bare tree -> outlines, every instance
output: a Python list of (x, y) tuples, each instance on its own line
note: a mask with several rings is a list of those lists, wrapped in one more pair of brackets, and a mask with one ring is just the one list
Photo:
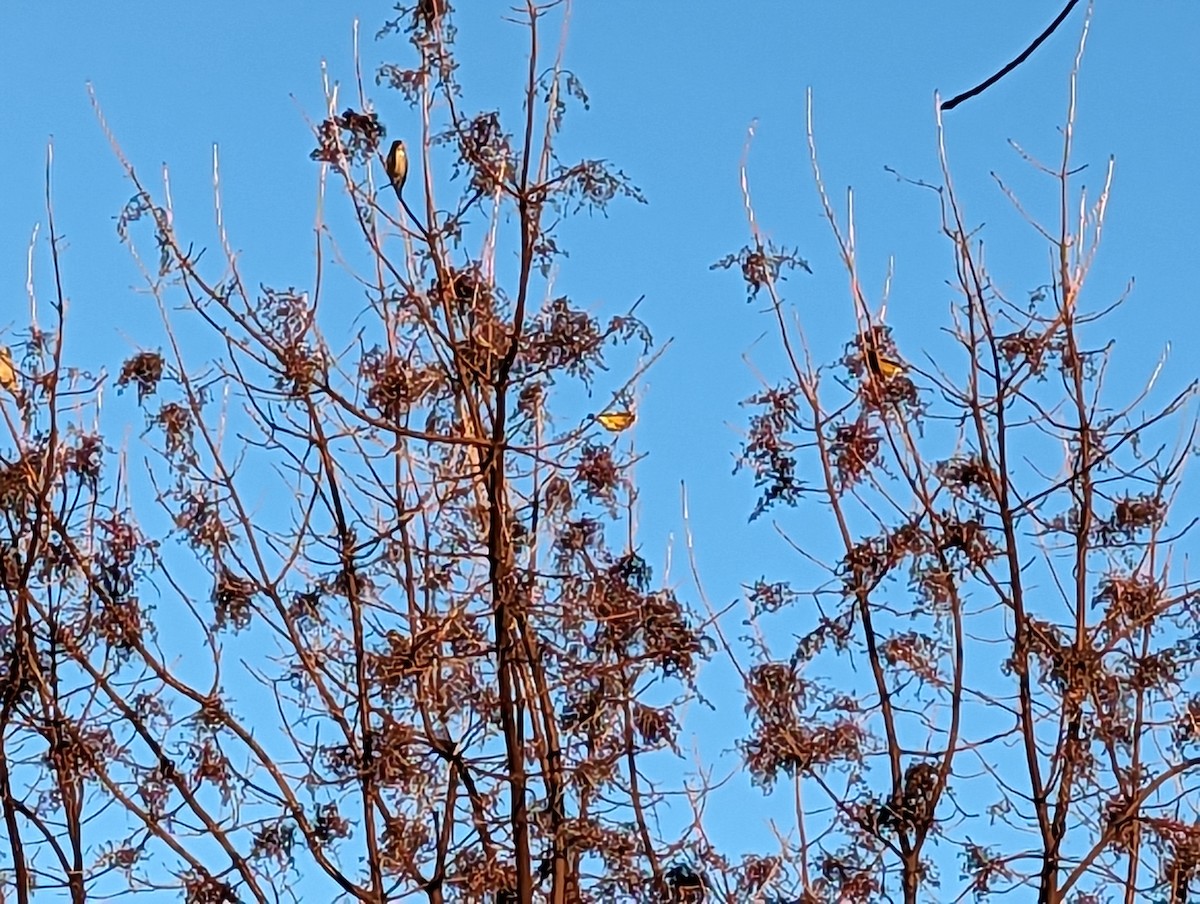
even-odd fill
[[(129, 357), (115, 385), (136, 391), (156, 453), (144, 470), (101, 432), (101, 382), (70, 370), (60, 356), (68, 325), (61, 293), (51, 299), (52, 325), (31, 324), (15, 343), (22, 396), (4, 401), (10, 446), (1, 469), (5, 608), (0, 701), (6, 854), (21, 902), (36, 888), (64, 888), (73, 900), (166, 887), (195, 902), (280, 899), (588, 900), (671, 895), (683, 883), (653, 812), (663, 800), (642, 761), (674, 745), (677, 705), (689, 696), (703, 637), (671, 590), (657, 587), (628, 521), (634, 492), (623, 474), (632, 449), (593, 418), (551, 416), (557, 398), (595, 389), (607, 426), (620, 428), (640, 365), (613, 381), (604, 357), (616, 345), (648, 362), (652, 338), (632, 309), (603, 323), (572, 299), (551, 294), (549, 270), (562, 256), (555, 233), (564, 218), (640, 194), (624, 175), (601, 160), (561, 161), (554, 146), (569, 106), (587, 98), (558, 52), (543, 49), (548, 9), (528, 2), (520, 15), (529, 41), (520, 115), (469, 111), (461, 85), (450, 2), (423, 0), (382, 29), (407, 40), (412, 64), (383, 66), (377, 79), (411, 106), (410, 174), (397, 202), (379, 164), (386, 131), (360, 78), (353, 101), (330, 89), (328, 115), (313, 128), (324, 210), (347, 202), (349, 230), (317, 223), (317, 275), (306, 288), (255, 285), (225, 232), (215, 157), (216, 255), (179, 231), (167, 186), (156, 190), (108, 135), (134, 193), (118, 224), (160, 315), (164, 345)], [(143, 525), (168, 518), (166, 536)]]
[[(753, 779), (770, 791), (788, 779), (795, 793), (795, 825), (758, 867), (764, 901), (958, 900), (1007, 892), (1041, 901), (1186, 901), (1200, 874), (1196, 645), (1199, 628), (1194, 587), (1182, 570), (1183, 540), (1194, 520), (1178, 512), (1182, 473), (1195, 448), (1194, 383), (1175, 394), (1159, 389), (1160, 361), (1139, 389), (1112, 383), (1108, 373), (1113, 351), (1104, 320), (1126, 295), (1087, 306), (1084, 285), (1097, 253), (1112, 184), (1111, 160), (1093, 197), (1076, 188), (1081, 170), (1072, 169), (1077, 56), (1060, 160), (1048, 165), (1017, 151), (1053, 183), (1059, 218), (1051, 225), (1034, 220), (1001, 180), (996, 182), (1051, 253), (1047, 281), (1021, 299), (1008, 295), (953, 184), (939, 125), (941, 184), (910, 183), (936, 197), (953, 257), (955, 296), (947, 331), (958, 351), (953, 365), (907, 354), (860, 283), (853, 216), (840, 222), (820, 176), (810, 110), (809, 138), (814, 180), (841, 251), (856, 326), (839, 360), (819, 365), (804, 336), (802, 311), (793, 319), (780, 294), (783, 274), (804, 262), (766, 242), (751, 215), (752, 243), (717, 265), (740, 270), (753, 298), (767, 298), (791, 372), (757, 396), (742, 459), (762, 490), (757, 514), (794, 507), (808, 513), (794, 530), (778, 515), (792, 545), (824, 573), (810, 588), (762, 579), (749, 588), (757, 648), (744, 672), (753, 725), (741, 748)], [(803, 614), (808, 627), (782, 650), (771, 620)], [(837, 550), (819, 544), (813, 511), (827, 511)], [(957, 859), (959, 882), (946, 874)]]

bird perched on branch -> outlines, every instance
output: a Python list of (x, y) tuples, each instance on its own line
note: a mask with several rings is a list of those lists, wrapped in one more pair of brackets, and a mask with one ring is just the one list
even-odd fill
[(885, 357), (872, 345), (868, 345), (866, 352), (867, 365), (870, 372), (874, 377), (887, 381), (905, 372), (907, 368), (904, 362)]
[(11, 392), (15, 392), (19, 385), (16, 378), (16, 372), (12, 358), (10, 349), (7, 347), (0, 347), (0, 387)]
[(408, 158), (405, 143), (401, 140), (394, 140), (384, 160), (385, 168), (390, 181), (399, 199), (408, 172)]
[(16, 399), (19, 405), (24, 405), (24, 398), (10, 349), (6, 346), (0, 346), (0, 388), (7, 391)]
[(613, 432), (621, 432), (631, 427), (637, 417), (631, 408), (620, 408), (606, 411), (596, 415), (596, 419), (604, 429)]

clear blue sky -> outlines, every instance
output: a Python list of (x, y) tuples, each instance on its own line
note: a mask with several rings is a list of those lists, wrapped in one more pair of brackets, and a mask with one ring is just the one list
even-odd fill
[[(636, 442), (649, 456), (639, 467), (644, 553), (660, 575), (671, 533), (679, 537), (679, 483), (688, 483), (705, 586), (717, 604), (738, 598), (742, 582), (792, 577), (797, 564), (766, 518), (746, 526), (755, 498), (747, 476), (730, 476), (746, 414), (737, 403), (783, 370), (760, 305), (747, 305), (737, 276), (708, 266), (749, 241), (737, 174), (748, 125), (759, 122), (749, 166), (759, 223), (774, 241), (798, 248), (815, 270), (784, 283), (822, 359), (833, 360), (853, 331), (845, 277), (810, 178), (804, 141), (804, 92), (811, 85), (825, 181), (837, 201), (856, 189), (860, 261), (867, 291), (876, 303), (890, 256), (896, 266), (888, 319), (910, 359), (941, 347), (931, 327), (947, 323), (952, 260), (930, 194), (897, 182), (884, 168), (936, 182), (933, 92), (949, 97), (993, 73), (1055, 16), (1061, 0), (926, 0), (920, 3), (577, 0), (566, 57), (591, 97), (591, 112), (572, 111), (562, 153), (607, 158), (631, 176), (650, 204), (615, 203), (607, 217), (573, 224), (558, 285), (605, 316), (646, 295), (639, 314), (671, 349), (647, 378)], [(392, 9), (385, 3), (214, 2), (181, 4), (127, 0), (113, 4), (4, 3), (0, 8), (0, 57), (5, 63), (0, 152), (0, 331), (25, 323), (25, 252), (33, 225), (42, 221), (45, 142), (54, 135), (56, 208), (71, 306), (69, 360), (110, 374), (144, 336), (129, 314), (143, 308), (131, 288), (140, 281), (116, 237), (113, 220), (131, 193), (90, 109), (84, 84), (91, 82), (124, 149), (145, 177), (168, 163), (178, 219), (206, 230), (211, 223), (210, 165), (213, 142), (221, 146), (226, 221), (254, 282), (303, 286), (311, 281), (315, 175), (307, 117), (323, 117), (321, 60), (344, 86), (352, 83), (351, 27), (361, 19), (363, 68), (406, 58), (403, 42), (372, 37)], [(1178, 388), (1195, 374), (1190, 340), (1200, 323), (1193, 274), (1200, 192), (1200, 3), (1110, 1), (1096, 11), (1080, 82), (1076, 164), (1089, 163), (1098, 188), (1108, 155), (1116, 157), (1116, 179), (1103, 250), (1090, 284), (1092, 304), (1103, 307), (1136, 277), (1132, 301), (1111, 320), (1120, 351), (1115, 373), (1133, 380), (1146, 373), (1168, 340), (1175, 350), (1163, 380)], [(988, 174), (995, 170), (1046, 214), (1054, 191), (1007, 147), (1008, 138), (1047, 160), (1058, 154), (1069, 70), (1084, 13), (1083, 8), (1018, 71), (946, 117), (948, 148), (971, 223), (986, 223), (990, 263), (1004, 288), (1017, 297), (1046, 280), (1046, 248), (1012, 211)], [(462, 75), (470, 108), (513, 110), (523, 74), (521, 31), (500, 21), (508, 2), (458, 0)], [(373, 96), (391, 135), (416, 129), (413, 112), (381, 88)], [(677, 540), (672, 573), (684, 597), (694, 598)]]
[[(850, 314), (831, 237), (820, 218), (803, 144), (803, 90), (812, 85), (825, 178), (836, 198), (852, 185), (857, 195), (861, 262), (875, 298), (890, 255), (897, 259), (891, 321), (906, 353), (918, 355), (930, 317), (945, 316), (948, 254), (929, 197), (883, 172), (886, 164), (913, 178), (935, 178), (932, 91), (951, 96), (995, 70), (1053, 18), (1059, 2), (877, 4), (814, 2), (726, 3), (577, 2), (566, 57), (591, 95), (592, 112), (572, 115), (564, 150), (606, 157), (636, 180), (651, 204), (614, 204), (607, 222), (573, 226), (581, 240), (558, 277), (580, 300), (606, 313), (645, 293), (642, 312), (660, 340), (675, 337), (675, 346), (650, 377), (638, 442), (653, 454), (640, 471), (646, 495), (667, 494), (684, 477), (697, 495), (737, 516), (748, 509), (748, 487), (726, 479), (738, 435), (720, 425), (743, 421), (736, 404), (758, 384), (741, 356), (749, 351), (770, 376), (769, 349), (752, 345), (768, 323), (743, 303), (737, 278), (707, 268), (748, 239), (736, 173), (748, 124), (759, 121), (750, 168), (760, 224), (775, 241), (800, 247), (817, 275), (793, 277), (787, 288), (817, 337), (844, 342)], [(112, 368), (129, 346), (118, 327), (136, 277), (116, 242), (112, 219), (131, 194), (89, 109), (84, 83), (93, 83), (114, 131), (144, 177), (168, 163), (178, 215), (198, 227), (211, 224), (211, 144), (221, 145), (227, 221), (237, 245), (268, 284), (303, 283), (310, 275), (315, 176), (305, 118), (322, 116), (321, 59), (344, 85), (351, 82), (351, 21), (361, 18), (365, 69), (404, 54), (399, 41), (374, 42), (375, 27), (392, 11), (386, 3), (217, 3), (102, 6), (8, 3), (0, 13), (0, 50), (9, 74), (0, 104), (7, 137), (0, 147), (1, 326), (22, 320), (25, 250), (32, 225), (42, 219), (45, 140), (55, 136), (57, 216), (68, 243), (65, 263), (80, 361)], [(1121, 340), (1154, 357), (1163, 340), (1196, 327), (1189, 268), (1200, 196), (1198, 122), (1200, 3), (1101, 3), (1082, 74), (1077, 159), (1100, 171), (1109, 153), (1118, 159), (1107, 242), (1092, 284), (1115, 292), (1129, 275), (1138, 280), (1133, 304), (1122, 314)], [(948, 116), (948, 142), (972, 219), (1012, 233), (1033, 254), (992, 264), (1014, 266), (1012, 289), (1037, 286), (1044, 261), (987, 176), (993, 169), (1023, 190), (1043, 186), (1005, 145), (1009, 137), (1043, 156), (1056, 153), (1069, 67), (1083, 7), (1031, 60), (1001, 83)], [(458, 13), (464, 82), (476, 109), (511, 103), (521, 76), (521, 34), (499, 21), (507, 2), (471, 2)], [(374, 96), (391, 133), (404, 135), (410, 110), (382, 89)], [(752, 532), (739, 531), (744, 552), (759, 545)]]

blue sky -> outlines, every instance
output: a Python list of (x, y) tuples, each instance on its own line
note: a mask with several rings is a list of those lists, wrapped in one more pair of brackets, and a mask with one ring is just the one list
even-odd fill
[[(736, 173), (748, 125), (759, 123), (749, 165), (759, 221), (770, 238), (800, 248), (817, 273), (790, 280), (790, 296), (817, 337), (843, 342), (849, 315), (832, 239), (819, 214), (803, 143), (803, 91), (811, 85), (825, 178), (836, 199), (856, 189), (862, 269), (876, 298), (890, 255), (897, 261), (891, 322), (909, 354), (925, 340), (929, 315), (944, 315), (947, 254), (930, 197), (886, 174), (885, 164), (912, 178), (936, 177), (932, 91), (951, 96), (994, 71), (1054, 16), (1057, 2), (982, 4), (749, 3), (734, 16), (726, 3), (576, 3), (566, 59), (591, 95), (592, 111), (572, 114), (562, 150), (611, 159), (644, 190), (650, 205), (615, 205), (606, 223), (577, 223), (570, 234), (586, 237), (558, 278), (585, 302), (606, 313), (645, 293), (642, 312), (660, 340), (675, 337), (674, 348), (650, 377), (639, 441), (653, 452), (640, 477), (669, 486), (681, 477), (740, 512), (748, 500), (745, 486), (724, 479), (738, 435), (720, 425), (742, 419), (736, 405), (758, 382), (742, 360), (767, 324), (742, 302), (737, 278), (707, 268), (748, 238)], [(10, 138), (0, 146), (2, 283), (7, 305), (23, 297), (25, 245), (42, 212), (45, 140), (55, 136), (57, 216), (68, 243), (66, 266), (81, 361), (111, 367), (127, 347), (112, 314), (130, 301), (131, 265), (115, 245), (112, 220), (130, 193), (89, 108), (84, 83), (92, 82), (115, 134), (144, 176), (168, 163), (179, 217), (195, 227), (211, 224), (210, 164), (213, 142), (221, 148), (227, 219), (236, 244), (268, 283), (301, 282), (310, 275), (315, 173), (305, 116), (322, 116), (320, 62), (326, 59), (333, 79), (351, 82), (351, 22), (361, 18), (365, 69), (404, 53), (399, 43), (371, 39), (390, 8), (381, 3), (174, 5), (129, 2), (113, 10), (79, 5), (64, 23), (60, 7), (7, 3), (0, 17), (0, 49), (11, 73), (0, 107)], [(1193, 326), (1187, 273), (1178, 264), (1193, 252), (1199, 144), (1194, 138), (1200, 79), (1192, 44), (1200, 31), (1200, 5), (1105, 3), (1096, 16), (1081, 81), (1077, 159), (1100, 172), (1109, 153), (1117, 156), (1116, 185), (1106, 246), (1093, 282), (1113, 289), (1135, 275), (1139, 285), (1120, 334), (1152, 355), (1168, 336)], [(994, 169), (1019, 188), (1045, 187), (1004, 143), (1010, 137), (1037, 154), (1054, 155), (1065, 104), (1065, 82), (1083, 8), (1022, 69), (947, 117), (949, 146), (971, 217), (1024, 242), (1034, 254), (1014, 255), (1014, 286), (1036, 285), (1043, 259), (986, 174)], [(510, 103), (521, 75), (519, 31), (499, 21), (508, 4), (484, 2), (459, 15), (464, 77), (477, 109)], [(404, 134), (409, 109), (380, 89), (375, 101), (392, 134)], [(673, 436), (693, 438), (686, 461), (668, 452)], [(751, 353), (769, 376), (769, 350), (759, 345)]]
[[(896, 181), (885, 165), (913, 179), (938, 180), (932, 95), (950, 96), (979, 82), (1022, 48), (1058, 11), (1060, 0), (922, 3), (581, 0), (573, 8), (566, 61), (590, 94), (591, 111), (571, 111), (561, 153), (607, 158), (633, 178), (650, 204), (616, 203), (607, 215), (572, 223), (557, 284), (605, 317), (645, 295), (639, 314), (671, 349), (646, 378), (637, 434), (643, 553), (660, 570), (675, 536), (673, 577), (684, 597), (692, 594), (679, 543), (679, 482), (689, 487), (699, 563), (708, 593), (718, 605), (737, 598), (743, 582), (789, 577), (797, 565), (766, 517), (747, 527), (755, 496), (746, 476), (730, 476), (746, 415), (739, 401), (782, 373), (770, 323), (733, 274), (708, 267), (749, 240), (737, 173), (749, 125), (757, 122), (749, 173), (760, 226), (777, 243), (798, 247), (815, 272), (792, 275), (784, 285), (821, 359), (834, 360), (854, 328), (844, 277), (810, 177), (804, 140), (804, 95), (811, 86), (824, 179), (837, 203), (855, 188), (860, 263), (869, 296), (877, 302), (890, 257), (895, 268), (888, 319), (902, 348), (913, 361), (944, 348), (935, 328), (947, 323), (952, 259), (930, 194)], [(71, 300), (70, 360), (109, 373), (148, 335), (130, 317), (139, 311), (136, 273), (117, 241), (113, 220), (131, 193), (91, 111), (85, 86), (90, 81), (123, 148), (144, 176), (168, 164), (180, 228), (210, 229), (212, 144), (220, 144), (226, 221), (256, 283), (303, 285), (313, 277), (312, 230), (316, 182), (307, 117), (323, 117), (321, 61), (343, 85), (352, 83), (351, 23), (361, 19), (363, 69), (406, 58), (402, 42), (372, 39), (390, 6), (371, 2), (167, 4), (129, 1), (116, 4), (5, 3), (0, 9), (0, 54), (8, 73), (0, 107), (7, 137), (0, 145), (0, 331), (23, 324), (26, 248), (33, 225), (43, 221), (45, 141), (54, 136), (56, 218), (65, 240), (65, 288)], [(1081, 182), (1098, 188), (1108, 156), (1117, 162), (1105, 243), (1090, 283), (1092, 304), (1103, 307), (1136, 277), (1132, 301), (1109, 321), (1118, 343), (1117, 384), (1144, 376), (1169, 340), (1175, 348), (1163, 381), (1178, 388), (1195, 374), (1188, 341), (1199, 325), (1190, 262), (1197, 244), (1200, 173), (1200, 3), (1112, 1), (1096, 11), (1080, 81), (1076, 163), (1090, 165)], [(1012, 210), (988, 174), (994, 171), (1030, 201), (1034, 213), (1051, 214), (1055, 186), (1019, 160), (1007, 139), (1048, 160), (1059, 153), (1068, 74), (1083, 18), (1083, 6), (1031, 60), (987, 92), (946, 116), (948, 149), (970, 222), (985, 225), (995, 277), (1016, 297), (1046, 281), (1046, 247)], [(523, 72), (523, 33), (500, 20), (509, 3), (461, 0), (459, 49), (470, 108), (512, 110)], [(373, 96), (391, 135), (415, 128), (414, 112), (381, 88)]]

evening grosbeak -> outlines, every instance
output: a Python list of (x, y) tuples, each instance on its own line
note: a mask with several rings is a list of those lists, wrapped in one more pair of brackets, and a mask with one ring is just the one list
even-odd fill
[(9, 347), (0, 347), (0, 388), (7, 390), (15, 395), (19, 387), (17, 379), (16, 372)]
[(20, 406), (24, 406), (24, 396), (10, 350), (7, 346), (0, 346), (0, 388), (11, 394)]
[(385, 168), (390, 181), (399, 199), (407, 176), (408, 168), (408, 159), (405, 144), (400, 140), (394, 140), (384, 160)]
[(902, 362), (890, 359), (882, 355), (872, 346), (868, 346), (866, 356), (869, 371), (873, 376), (883, 380), (888, 381), (901, 374), (906, 370), (906, 365)]

